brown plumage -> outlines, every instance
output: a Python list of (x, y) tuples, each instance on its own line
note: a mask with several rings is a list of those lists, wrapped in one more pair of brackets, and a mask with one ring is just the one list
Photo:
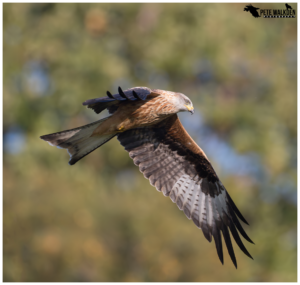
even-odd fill
[(183, 111), (193, 112), (193, 105), (189, 98), (182, 94), (157, 89), (153, 90), (145, 87), (136, 87), (124, 91), (119, 87), (119, 94), (112, 94), (108, 92), (106, 97), (89, 100), (83, 103), (98, 113), (107, 108), (111, 116), (85, 126), (40, 137), (53, 145), (67, 149), (71, 157), (70, 161), (71, 165), (115, 136), (120, 142), (143, 174), (157, 190), (170, 197), (173, 202), (177, 204), (178, 208), (202, 230), (205, 237), (209, 242), (214, 238), (219, 258), (223, 264), (223, 256), (221, 236), (222, 232), (229, 254), (235, 266), (237, 266), (229, 231), (242, 251), (248, 256), (252, 258), (241, 241), (238, 232), (248, 241), (252, 242), (243, 229), (238, 218), (247, 223), (237, 208), (224, 187), (202, 149), (196, 144), (183, 127), (176, 113)]

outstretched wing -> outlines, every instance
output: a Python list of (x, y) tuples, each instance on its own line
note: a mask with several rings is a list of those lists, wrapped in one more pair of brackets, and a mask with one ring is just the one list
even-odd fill
[(223, 264), (223, 256), (221, 236), (222, 232), (229, 254), (236, 268), (237, 266), (236, 260), (229, 233), (229, 230), (242, 251), (248, 256), (252, 258), (243, 244), (237, 231), (249, 242), (253, 243), (243, 229), (237, 217), (239, 217), (243, 222), (247, 223), (227, 192), (201, 148), (195, 143), (183, 127), (176, 114), (171, 117), (151, 128), (140, 128), (129, 130), (118, 135), (118, 139), (143, 174), (157, 190), (163, 192), (164, 196), (169, 196), (174, 203), (176, 203), (179, 209), (183, 210), (188, 219), (192, 219), (198, 228), (201, 228), (206, 239), (210, 242), (214, 238), (218, 255)]
[(83, 102), (83, 105), (87, 105), (87, 107), (92, 109), (98, 114), (102, 111), (107, 108), (111, 114), (112, 113), (117, 110), (117, 106), (120, 102), (128, 100), (130, 101), (141, 100), (145, 100), (149, 94), (150, 95), (153, 91), (152, 90), (146, 87), (136, 87), (128, 89), (124, 91), (119, 87), (118, 90), (119, 94), (116, 94), (112, 95), (108, 90), (107, 93), (107, 97), (103, 97), (94, 99), (86, 100), (88, 101)]

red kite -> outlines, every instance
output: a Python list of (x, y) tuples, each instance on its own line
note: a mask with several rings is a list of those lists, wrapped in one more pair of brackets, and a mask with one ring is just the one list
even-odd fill
[(136, 87), (124, 91), (119, 87), (119, 94), (112, 94), (107, 91), (107, 97), (88, 100), (82, 104), (92, 109), (98, 114), (106, 108), (111, 115), (103, 119), (81, 127), (52, 134), (41, 136), (42, 139), (57, 147), (67, 149), (71, 157), (69, 164), (73, 165), (82, 158), (116, 136), (125, 149), (144, 175), (157, 190), (170, 197), (180, 210), (183, 210), (188, 219), (192, 219), (198, 228), (202, 229), (205, 238), (210, 242), (214, 238), (219, 259), (223, 264), (223, 255), (221, 233), (222, 232), (229, 254), (236, 268), (237, 266), (236, 260), (231, 241), (229, 230), (242, 251), (248, 256), (252, 258), (240, 239), (239, 233), (248, 241), (253, 243), (243, 229), (238, 219), (248, 224), (236, 206), (218, 177), (211, 164), (203, 151), (189, 135), (180, 122), (177, 113), (187, 111), (194, 113), (193, 105), (190, 99), (183, 94), (156, 89), (152, 90), (145, 87)]

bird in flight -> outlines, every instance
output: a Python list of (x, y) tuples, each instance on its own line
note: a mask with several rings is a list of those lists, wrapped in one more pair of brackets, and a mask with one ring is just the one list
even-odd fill
[(197, 145), (184, 128), (176, 113), (188, 111), (193, 114), (194, 110), (191, 100), (185, 94), (156, 89), (152, 90), (146, 87), (136, 87), (123, 91), (119, 86), (118, 93), (113, 95), (107, 90), (107, 97), (98, 98), (85, 101), (83, 105), (94, 110), (98, 114), (105, 109), (109, 110), (110, 116), (90, 124), (73, 129), (47, 135), (40, 137), (51, 145), (68, 150), (70, 157), (69, 165), (73, 165), (79, 160), (116, 136), (120, 142), (139, 169), (155, 188), (176, 203), (179, 209), (201, 229), (206, 239), (211, 242), (214, 237), (217, 253), (223, 265), (222, 234), (233, 264), (237, 267), (236, 260), (229, 232), (231, 233), (238, 246), (248, 257), (252, 258), (240, 238), (239, 233), (249, 242), (253, 243), (240, 224), (239, 219), (248, 224), (229, 195), (202, 149)]

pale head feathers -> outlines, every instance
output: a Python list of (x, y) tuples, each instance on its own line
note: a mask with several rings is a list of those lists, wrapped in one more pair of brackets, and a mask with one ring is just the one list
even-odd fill
[(170, 96), (173, 103), (177, 111), (176, 113), (179, 112), (185, 112), (187, 111), (192, 113), (192, 114), (194, 113), (194, 109), (192, 101), (185, 95), (181, 93), (170, 92), (174, 96)]

